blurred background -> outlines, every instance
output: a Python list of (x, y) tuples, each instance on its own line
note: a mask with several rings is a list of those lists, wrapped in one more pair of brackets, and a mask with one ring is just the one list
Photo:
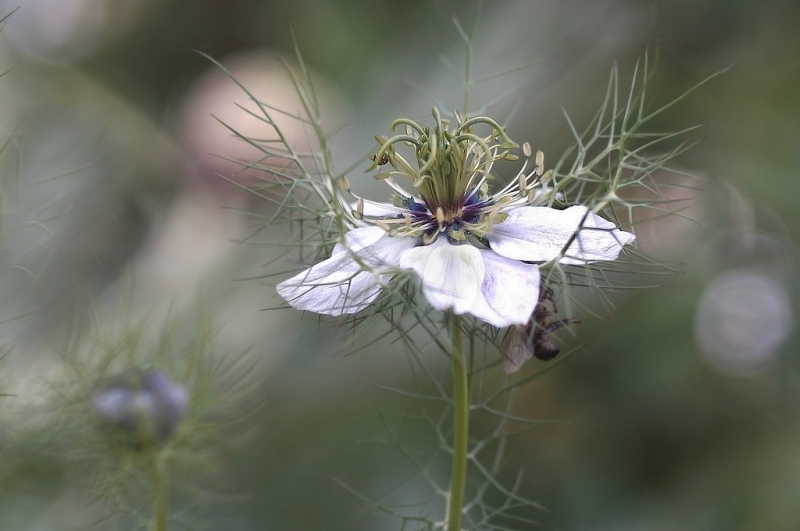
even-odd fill
[[(0, 91), (3, 188), (0, 330), (6, 354), (0, 363), (3, 389), (0, 416), (39, 399), (44, 381), (59, 378), (57, 354), (69, 335), (86, 333), (76, 322), (98, 310), (125, 324), (205, 311), (216, 326), (219, 353), (249, 352), (264, 383), (255, 397), (257, 433), (230, 452), (223, 467), (228, 501), (210, 509), (206, 527), (214, 529), (397, 529), (397, 522), (377, 516), (336, 480), (378, 497), (411, 470), (395, 450), (372, 442), (383, 433), (375, 403), (401, 410), (406, 403), (374, 388), (379, 384), (403, 387), (408, 377), (405, 359), (384, 348), (343, 356), (334, 331), (292, 311), (260, 311), (280, 305), (269, 282), (234, 280), (263, 275), (273, 250), (243, 242), (254, 229), (239, 211), (266, 208), (215, 174), (246, 184), (254, 177), (225, 158), (255, 158), (216, 118), (253, 137), (262, 125), (234, 104), (248, 105), (247, 96), (200, 52), (217, 59), (261, 99), (291, 111), (298, 104), (279, 57), (293, 58), (288, 20), (317, 83), (328, 128), (343, 127), (333, 141), (335, 163), (342, 169), (374, 149), (374, 134), (386, 134), (394, 117), (425, 118), (431, 106), (460, 108), (462, 84), (440, 60), (441, 53), (460, 69), (465, 55), (451, 16), (470, 24), (473, 5), (456, 1), (264, 0), (0, 0), (0, 17), (14, 11), (0, 37)], [(476, 40), (475, 75), (478, 79), (537, 60), (536, 66), (479, 85), (473, 96), (521, 142), (527, 140), (553, 164), (572, 140), (562, 106), (579, 128), (590, 120), (602, 100), (611, 66), (616, 61), (626, 83), (639, 57), (659, 44), (661, 57), (650, 100), (662, 105), (718, 70), (732, 68), (682, 102), (650, 127), (664, 131), (706, 124), (693, 138), (703, 141), (679, 160), (679, 168), (702, 179), (672, 177), (682, 215), (637, 225), (639, 250), (657, 260), (674, 264), (682, 273), (643, 281), (658, 286), (615, 297), (617, 311), (599, 319), (583, 314), (577, 333), (588, 349), (534, 383), (518, 398), (518, 415), (570, 421), (513, 439), (509, 476), (524, 468), (522, 491), (548, 509), (534, 514), (544, 530), (800, 530), (800, 364), (796, 319), (798, 303), (797, 233), (800, 222), (800, 4), (792, 0), (568, 1), (487, 1)], [(0, 530), (84, 528), (99, 517), (69, 466), (54, 456), (21, 452), (0, 470)], [(367, 195), (381, 191), (357, 168), (350, 181)], [(17, 429), (0, 420), (0, 445), (7, 445)]]

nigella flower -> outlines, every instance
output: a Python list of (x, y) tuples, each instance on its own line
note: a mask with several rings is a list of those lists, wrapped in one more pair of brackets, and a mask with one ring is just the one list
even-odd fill
[[(495, 193), (488, 192), (495, 161), (519, 159), (509, 151), (517, 147), (498, 124), (486, 116), (464, 120), (456, 113), (456, 127), (452, 132), (434, 107), (435, 126), (432, 131), (409, 120), (397, 120), (392, 127), (405, 126), (407, 132), (381, 141), (381, 146), (374, 159), (373, 168), (389, 164), (390, 171), (377, 174), (396, 192), (391, 204), (378, 203), (359, 198), (352, 213), (355, 227), (344, 235), (344, 244), (336, 245), (331, 257), (277, 285), (277, 291), (292, 307), (328, 315), (354, 314), (372, 304), (397, 273), (404, 269), (416, 273), (426, 300), (435, 308), (473, 316), (497, 327), (527, 324), (539, 298), (540, 264), (556, 262), (568, 265), (616, 259), (623, 247), (635, 238), (580, 204), (561, 209), (545, 206), (553, 192), (545, 187), (551, 173), (543, 174), (543, 154), (537, 153), (533, 169), (528, 171), (531, 149), (526, 143), (523, 148), (526, 159), (515, 180)], [(415, 150), (416, 165), (410, 164), (395, 148), (406, 144)], [(410, 193), (396, 183), (395, 176), (410, 179), (415, 192)], [(489, 136), (477, 136), (475, 129), (488, 126)]]
[(92, 398), (92, 405), (96, 416), (104, 424), (117, 429), (131, 436), (136, 443), (153, 442), (164, 443), (173, 435), (182, 422), (188, 401), (188, 393), (184, 387), (173, 382), (162, 372), (150, 370), (145, 372), (126, 375), (97, 391)]

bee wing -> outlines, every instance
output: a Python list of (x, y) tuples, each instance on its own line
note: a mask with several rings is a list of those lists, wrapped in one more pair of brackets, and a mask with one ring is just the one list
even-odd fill
[(513, 373), (520, 369), (524, 362), (531, 358), (533, 354), (530, 343), (526, 333), (518, 328), (512, 328), (505, 337), (501, 346), (501, 351), (504, 357), (503, 367), (506, 373), (509, 374)]

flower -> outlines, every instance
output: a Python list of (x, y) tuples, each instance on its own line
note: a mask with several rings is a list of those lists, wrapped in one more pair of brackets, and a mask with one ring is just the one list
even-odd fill
[[(531, 153), (529, 145), (523, 145), (526, 160), (514, 181), (494, 194), (489, 193), (492, 165), (499, 160), (518, 160), (509, 150), (516, 147), (500, 126), (488, 117), (477, 117), (464, 121), (456, 114), (457, 127), (452, 133), (436, 109), (432, 110), (436, 124), (432, 131), (408, 120), (397, 120), (392, 126), (406, 125), (406, 133), (383, 140), (371, 169), (389, 163), (393, 171), (377, 174), (396, 192), (392, 204), (376, 203), (359, 198), (351, 215), (358, 226), (344, 234), (344, 244), (338, 244), (330, 257), (277, 285), (277, 291), (292, 307), (327, 315), (353, 314), (371, 305), (400, 270), (413, 271), (419, 279), (424, 297), (433, 308), (472, 315), (496, 327), (527, 324), (539, 298), (539, 264), (556, 261), (567, 266), (617, 258), (624, 245), (634, 241), (634, 236), (578, 204), (561, 210), (544, 204), (553, 197), (553, 191), (545, 186), (552, 173), (543, 174), (543, 154), (537, 152), (534, 169), (526, 173)], [(397, 144), (411, 145), (416, 152), (417, 170), (394, 149)], [(417, 193), (408, 193), (394, 181), (395, 175), (409, 178)], [(491, 134), (482, 138), (474, 133), (475, 127), (488, 126)]]

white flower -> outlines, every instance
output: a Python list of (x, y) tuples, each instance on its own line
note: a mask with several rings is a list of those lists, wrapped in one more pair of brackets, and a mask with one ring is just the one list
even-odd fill
[[(327, 315), (355, 314), (372, 304), (399, 269), (416, 272), (426, 301), (436, 309), (472, 315), (496, 327), (527, 324), (539, 298), (539, 263), (555, 260), (563, 264), (584, 264), (591, 261), (616, 259), (623, 247), (635, 238), (581, 205), (560, 210), (531, 204), (542, 204), (542, 158), (538, 153), (536, 169), (525, 175), (525, 164), (515, 180), (497, 193), (489, 196), (487, 183), (493, 161), (511, 157), (506, 149), (515, 146), (489, 118), (467, 120), (452, 134), (434, 111), (437, 125), (432, 134), (409, 121), (402, 121), (411, 131), (385, 141), (378, 155), (395, 169), (388, 175), (381, 175), (397, 193), (393, 204), (372, 203), (359, 200), (354, 215), (364, 226), (350, 230), (345, 236), (345, 245), (337, 245), (330, 257), (276, 286), (279, 293), (292, 307)], [(392, 147), (397, 142), (411, 143), (416, 149), (419, 170), (415, 170)], [(418, 198), (397, 186), (391, 177), (398, 174), (410, 179), (419, 193)], [(480, 123), (492, 126), (492, 134), (484, 139), (474, 136), (471, 128)], [(531, 155), (527, 144), (524, 154)], [(531, 176), (537, 182), (528, 185)]]
[(577, 230), (577, 236), (559, 262), (567, 264), (580, 264), (592, 260), (615, 260), (623, 246), (633, 240), (633, 235), (615, 228), (614, 224), (588, 212), (584, 206), (574, 206), (562, 211), (544, 207), (517, 207), (510, 211), (507, 220), (496, 225), (486, 235), (490, 249), (480, 249), (468, 243), (454, 244), (445, 236), (428, 245), (419, 245), (417, 239), (401, 235), (391, 236), (381, 228), (374, 226), (354, 229), (347, 234), (349, 249), (338, 245), (331, 257), (278, 285), (278, 293), (295, 308), (328, 315), (353, 314), (372, 304), (398, 269), (413, 270), (421, 280), (422, 290), (430, 305), (439, 310), (452, 309), (455, 314), (470, 314), (498, 327), (526, 324), (537, 302), (539, 290), (539, 267), (525, 262), (545, 262), (559, 257), (564, 246)]

